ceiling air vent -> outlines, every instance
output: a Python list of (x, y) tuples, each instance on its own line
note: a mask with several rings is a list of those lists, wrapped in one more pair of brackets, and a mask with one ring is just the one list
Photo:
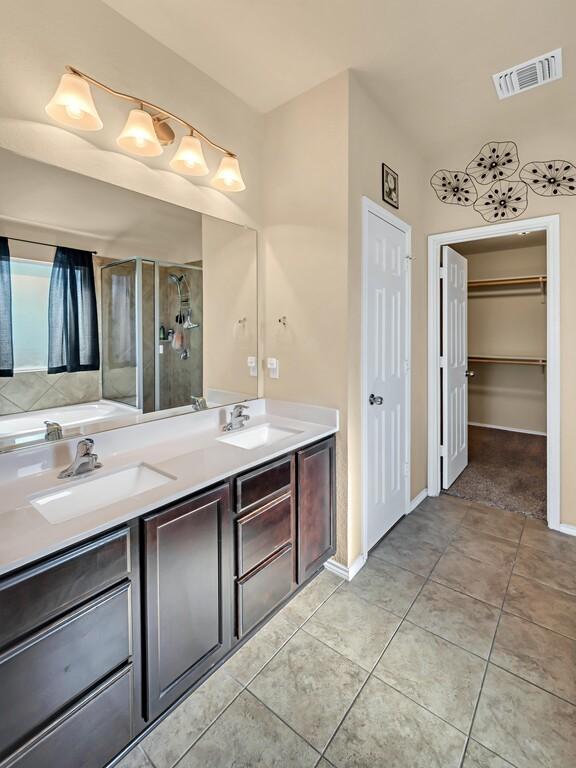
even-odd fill
[(562, 77), (562, 50), (558, 49), (494, 75), (493, 80), (499, 98), (504, 99), (530, 89), (546, 84)]

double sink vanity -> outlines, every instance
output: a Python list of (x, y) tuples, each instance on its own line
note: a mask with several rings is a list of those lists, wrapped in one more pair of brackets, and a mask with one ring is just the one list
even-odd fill
[(335, 442), (339, 416), (335, 410), (259, 399), (250, 402), (248, 414), (241, 408), (220, 408), (163, 419), (98, 434), (83, 442), (76, 456), (77, 439), (42, 445), (0, 456), (0, 685), (2, 713), (0, 717), (0, 768), (102, 768), (110, 764), (231, 653), (323, 566), (335, 550)]

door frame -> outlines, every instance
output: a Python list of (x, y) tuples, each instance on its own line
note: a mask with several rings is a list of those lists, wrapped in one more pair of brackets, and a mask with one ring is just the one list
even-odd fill
[(440, 259), (442, 246), (462, 242), (509, 235), (517, 233), (542, 231), (546, 232), (547, 250), (547, 363), (546, 369), (547, 385), (547, 514), (548, 526), (553, 529), (568, 532), (560, 522), (561, 460), (560, 446), (561, 432), (560, 327), (560, 216), (556, 215), (519, 220), (432, 235), (428, 236), (428, 496), (438, 496), (441, 490), (440, 458), (441, 412), (441, 392), (438, 372), (440, 368), (440, 297), (438, 288), (440, 279)]
[(411, 314), (412, 308), (411, 279), (412, 253), (411, 226), (364, 195), (362, 201), (362, 254), (361, 297), (361, 370), (360, 393), (361, 421), (361, 496), (362, 524), (362, 543), (363, 561), (367, 558), (368, 553), (367, 530), (368, 510), (367, 506), (368, 466), (366, 459), (368, 454), (367, 437), (367, 428), (368, 409), (365, 395), (366, 389), (368, 349), (367, 318), (367, 288), (368, 224), (370, 214), (374, 215), (401, 231), (404, 235), (406, 251), (405, 259), (407, 267), (405, 273), (407, 298), (405, 312), (405, 338), (407, 357), (405, 392), (406, 399), (405, 422), (405, 444), (406, 448), (404, 460), (406, 467), (405, 477), (406, 491), (406, 508), (402, 514), (407, 514), (410, 510), (411, 470), (411, 381), (412, 359), (411, 332)]

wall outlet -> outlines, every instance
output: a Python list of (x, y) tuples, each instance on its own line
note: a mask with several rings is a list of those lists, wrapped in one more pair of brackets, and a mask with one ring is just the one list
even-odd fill
[(258, 373), (257, 361), (257, 357), (253, 356), (247, 356), (247, 363), (249, 370), (249, 375), (252, 377), (257, 377)]

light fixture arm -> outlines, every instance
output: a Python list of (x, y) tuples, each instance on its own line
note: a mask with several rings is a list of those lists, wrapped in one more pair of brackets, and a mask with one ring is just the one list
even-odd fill
[(190, 130), (191, 134), (204, 141), (215, 149), (232, 158), (237, 158), (236, 154), (222, 146), (214, 142), (190, 123), (176, 115), (150, 102), (116, 90), (100, 82), (92, 77), (69, 65), (66, 65), (66, 71), (79, 77), (98, 88), (112, 95), (145, 107), (158, 113), (152, 116), (158, 120), (163, 122), (171, 119)]

